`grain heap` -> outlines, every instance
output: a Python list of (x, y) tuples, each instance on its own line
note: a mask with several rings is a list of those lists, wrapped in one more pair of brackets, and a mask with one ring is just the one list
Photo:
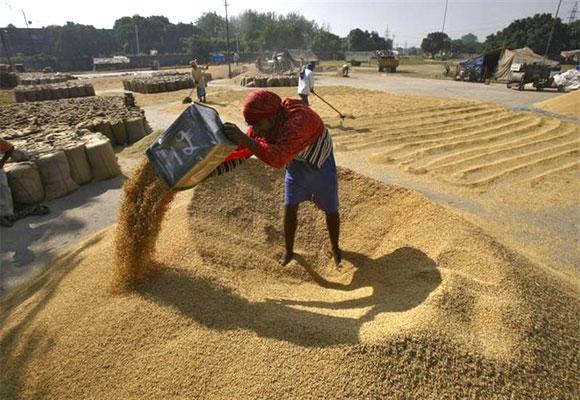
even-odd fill
[(556, 113), (563, 114), (574, 117), (580, 117), (580, 90), (576, 90), (567, 94), (557, 96), (541, 102), (535, 104), (536, 107), (552, 112)]
[[(337, 272), (324, 254), (326, 237), (324, 217), (310, 205), (302, 207), (296, 247), (298, 259), (283, 269), (276, 262), (282, 239), (280, 198), (284, 173), (265, 168), (260, 162), (252, 160), (233, 173), (206, 181), (191, 191), (178, 193), (163, 223), (153, 266), (160, 272), (128, 294), (112, 294), (109, 285), (116, 273), (111, 253), (120, 245), (113, 229), (102, 232), (64, 254), (45, 278), (1, 303), (0, 323), (0, 396), (11, 398), (135, 398), (232, 398), (245, 399), (278, 398), (358, 399), (368, 398), (419, 399), (459, 398), (576, 399), (580, 394), (578, 382), (578, 278), (531, 263), (457, 215), (414, 192), (370, 180), (346, 170), (339, 171), (343, 227), (344, 267)], [(134, 187), (141, 186), (144, 210), (156, 210), (153, 218), (159, 220), (164, 204), (150, 200), (163, 191), (148, 178), (150, 171), (143, 170)]]
[(55, 100), (60, 99), (81, 97), (94, 96), (95, 92), (93, 85), (88, 83), (76, 82), (65, 82), (63, 83), (59, 83), (35, 85), (22, 85), (15, 87), (14, 92), (16, 102), (21, 103), (26, 101), (30, 102), (34, 101)]

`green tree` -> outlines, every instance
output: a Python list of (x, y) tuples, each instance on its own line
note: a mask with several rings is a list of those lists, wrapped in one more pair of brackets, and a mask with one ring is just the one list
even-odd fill
[(447, 51), (451, 49), (451, 41), (448, 35), (443, 32), (433, 32), (428, 34), (426, 38), (424, 38), (421, 44), (421, 48), (424, 52), (434, 56), (438, 53), (442, 51)]
[(342, 41), (340, 37), (324, 30), (319, 30), (314, 36), (312, 43), (311, 48), (315, 53), (319, 52), (332, 53), (341, 51)]
[(204, 32), (208, 39), (216, 39), (225, 38), (226, 34), (225, 23), (225, 19), (216, 13), (214, 12), (209, 12), (204, 14), (196, 20), (195, 24), (197, 28)]
[(571, 50), (580, 49), (580, 20), (578, 20), (566, 25), (569, 40), (565, 49), (563, 50)]
[(553, 35), (549, 51), (548, 56), (552, 58), (558, 58), (561, 51), (567, 47), (569, 42), (568, 27), (558, 18), (554, 19), (551, 14), (537, 14), (532, 17), (517, 20), (513, 21), (510, 25), (502, 30), (490, 35), (486, 38), (485, 45), (485, 49), (502, 48), (508, 48), (512, 49), (525, 47), (529, 47), (535, 52), (542, 55), (545, 53), (548, 40), (552, 26), (555, 22)]
[(483, 50), (483, 46), (478, 40), (477, 36), (471, 33), (467, 33), (469, 34), (463, 35), (460, 39), (462, 43), (462, 51), (469, 54), (475, 54), (479, 53)]
[(386, 50), (392, 48), (392, 42), (389, 38), (388, 40), (379, 36), (377, 32), (373, 31), (371, 32), (363, 31), (357, 27), (349, 32), (347, 39), (348, 50), (353, 51), (363, 51)]

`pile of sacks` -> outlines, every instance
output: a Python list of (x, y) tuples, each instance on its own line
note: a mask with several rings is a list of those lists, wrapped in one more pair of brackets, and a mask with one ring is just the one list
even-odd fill
[[(173, 91), (184, 89), (193, 88), (194, 85), (192, 77), (190, 73), (166, 72), (160, 72), (147, 77), (143, 76), (126, 79), (122, 81), (125, 90), (142, 93), (155, 93)], [(206, 83), (210, 81), (213, 77), (208, 73), (204, 73), (204, 78)]]
[(15, 148), (11, 161), (5, 167), (9, 184), (15, 204), (30, 205), (64, 196), (76, 190), (79, 186), (94, 181), (104, 180), (119, 175), (120, 169), (112, 146), (136, 142), (148, 133), (144, 112), (137, 107), (126, 106), (124, 97), (95, 98), (60, 100), (52, 102), (13, 104), (0, 107), (0, 136), (14, 144)]
[(571, 69), (563, 73), (558, 74), (554, 76), (554, 81), (558, 87), (563, 87), (565, 91), (577, 90), (580, 86), (580, 71), (575, 69)]
[(36, 85), (25, 85), (17, 86), (14, 90), (15, 99), (17, 103), (28, 102), (50, 100), (81, 97), (94, 96), (95, 92), (93, 85), (88, 83), (74, 82), (67, 82), (63, 83), (48, 84)]
[(6, 88), (8, 89), (17, 86), (18, 82), (18, 78), (16, 73), (12, 71), (11, 66), (6, 64), (0, 64), (0, 88)]
[(40, 145), (36, 150), (41, 150), (31, 154), (25, 147), (21, 147), (21, 142), (15, 142), (16, 148), (13, 158), (18, 162), (9, 162), (5, 166), (8, 183), (12, 193), (13, 202), (23, 206), (36, 204), (65, 196), (87, 183), (111, 178), (121, 173), (110, 139), (99, 133), (94, 133), (87, 130), (67, 130), (52, 133), (52, 147)]
[(78, 124), (93, 120), (98, 117), (105, 118), (112, 120), (127, 120), (135, 117), (143, 118), (144, 111), (133, 105), (126, 105), (124, 96), (109, 96), (105, 97), (94, 96), (81, 98), (64, 99), (46, 102), (29, 102), (17, 104), (0, 105), (0, 135), (3, 135), (4, 131), (11, 129), (16, 130), (23, 130), (31, 126), (40, 126), (45, 129), (58, 125), (66, 125), (74, 129)]
[(241, 86), (248, 87), (290, 87), (298, 85), (298, 77), (294, 75), (260, 75), (262, 76), (246, 77), (242, 77), (240, 83)]
[(56, 73), (22, 73), (18, 74), (18, 85), (28, 85), (49, 84), (65, 82), (71, 80), (78, 79), (74, 76), (69, 74), (63, 74), (58, 72)]

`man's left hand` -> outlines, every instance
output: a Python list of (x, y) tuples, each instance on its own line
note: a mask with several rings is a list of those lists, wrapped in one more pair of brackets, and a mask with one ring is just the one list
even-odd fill
[(227, 137), (234, 142), (239, 145), (244, 145), (245, 143), (244, 139), (246, 139), (246, 137), (245, 133), (238, 128), (238, 126), (232, 123), (227, 122), (225, 123), (224, 124), (224, 132)]

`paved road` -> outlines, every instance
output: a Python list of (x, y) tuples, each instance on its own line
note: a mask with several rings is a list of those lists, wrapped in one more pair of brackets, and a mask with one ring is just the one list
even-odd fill
[(385, 91), (393, 93), (426, 95), (431, 96), (459, 98), (498, 103), (510, 107), (520, 109), (533, 109), (533, 104), (561, 94), (554, 90), (539, 92), (532, 88), (527, 88), (522, 93), (516, 90), (508, 89), (505, 84), (493, 84), (487, 85), (480, 83), (473, 83), (457, 81), (414, 78), (394, 74), (362, 72), (353, 74), (350, 78), (335, 77), (328, 74), (318, 74), (316, 79), (317, 85), (338, 85)]

